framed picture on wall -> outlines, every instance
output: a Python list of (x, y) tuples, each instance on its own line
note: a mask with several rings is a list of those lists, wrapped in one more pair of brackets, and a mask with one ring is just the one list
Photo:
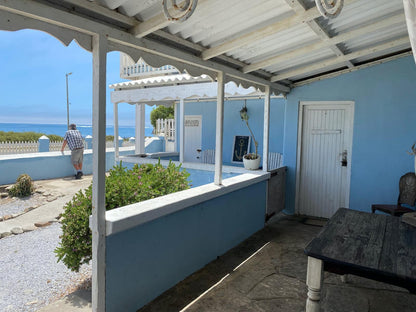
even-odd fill
[(231, 162), (234, 163), (242, 163), (243, 161), (243, 156), (249, 152), (250, 151), (250, 147), (251, 137), (249, 136), (234, 136), (233, 146), (232, 153), (232, 157)]

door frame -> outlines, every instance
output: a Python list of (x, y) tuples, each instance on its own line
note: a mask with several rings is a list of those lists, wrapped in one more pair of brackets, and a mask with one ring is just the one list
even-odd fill
[[(201, 142), (201, 144), (200, 148), (202, 148), (202, 139), (203, 139), (202, 135), (203, 131), (202, 126), (202, 122), (203, 120), (202, 115), (184, 115), (184, 152), (184, 162), (186, 162), (185, 159), (186, 151), (185, 153), (186, 147), (186, 120), (187, 118), (192, 119), (199, 119), (200, 121), (200, 129), (199, 133)], [(200, 158), (200, 162), (202, 162), (201, 160)]]
[(345, 130), (347, 133), (345, 145), (348, 151), (347, 159), (348, 163), (346, 180), (346, 184), (348, 187), (347, 193), (345, 199), (346, 204), (344, 208), (349, 208), (350, 193), (351, 187), (351, 175), (353, 135), (354, 116), (355, 106), (355, 101), (300, 101), (298, 108), (298, 124), (297, 143), (296, 166), (296, 178), (295, 201), (295, 214), (299, 214), (299, 194), (300, 190), (301, 156), (302, 139), (303, 125), (303, 113), (305, 106), (322, 105), (331, 106), (335, 109), (337, 105), (346, 105), (350, 107), (350, 116), (349, 120), (346, 120), (345, 126)]

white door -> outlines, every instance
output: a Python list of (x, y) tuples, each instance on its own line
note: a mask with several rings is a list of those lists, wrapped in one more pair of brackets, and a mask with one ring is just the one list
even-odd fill
[(201, 162), (201, 156), (202, 134), (202, 116), (200, 115), (195, 116), (187, 115), (185, 117), (185, 129), (184, 152), (184, 162)]
[(299, 130), (297, 170), (297, 186), (296, 205), (298, 214), (320, 217), (329, 218), (341, 207), (348, 208), (349, 204), (350, 183), (353, 116), (354, 102), (301, 102), (299, 114)]

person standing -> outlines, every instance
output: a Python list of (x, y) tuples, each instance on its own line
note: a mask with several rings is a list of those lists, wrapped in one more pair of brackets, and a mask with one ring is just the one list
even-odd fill
[(81, 179), (83, 174), (82, 169), (83, 159), (84, 145), (82, 136), (79, 130), (77, 130), (75, 124), (70, 124), (68, 130), (65, 134), (64, 139), (61, 150), (62, 154), (65, 147), (68, 143), (68, 146), (71, 151), (71, 162), (77, 172), (75, 176), (76, 179)]

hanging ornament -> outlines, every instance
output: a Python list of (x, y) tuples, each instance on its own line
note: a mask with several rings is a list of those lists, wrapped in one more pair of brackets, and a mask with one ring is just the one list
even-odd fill
[(329, 18), (334, 18), (338, 16), (343, 8), (344, 0), (315, 0), (316, 5), (318, 9), (322, 16)]
[[(164, 14), (167, 19), (168, 20), (174, 22), (183, 22), (187, 20), (193, 13), (197, 5), (197, 0), (184, 0), (186, 1), (178, 0), (163, 0), (162, 2), (163, 10)], [(169, 12), (168, 7), (168, 2), (170, 2), (172, 7)], [(170, 13), (173, 12), (173, 15)]]

